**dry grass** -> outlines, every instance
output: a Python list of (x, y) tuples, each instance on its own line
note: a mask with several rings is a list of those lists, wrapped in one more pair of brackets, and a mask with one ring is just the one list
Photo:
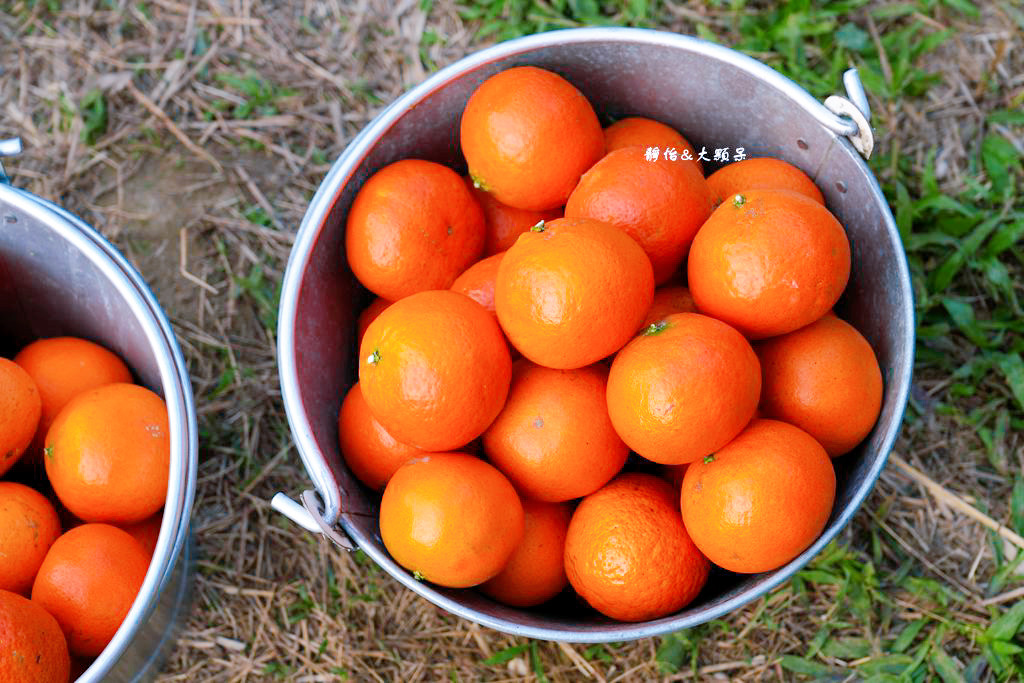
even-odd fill
[[(201, 552), (191, 617), (161, 681), (314, 680), (534, 680), (530, 649), (495, 667), (481, 661), (521, 641), (452, 617), (398, 586), (361, 554), (346, 554), (272, 514), (266, 502), (276, 490), (301, 491), (308, 483), (291, 442), (279, 395), (275, 357), (276, 296), (294, 232), (321, 178), (352, 136), (392, 99), (439, 67), (480, 46), (450, 0), (436, 2), (427, 14), (418, 1), (341, 0), (265, 3), (248, 0), (158, 0), (147, 2), (80, 0), (53, 12), (46, 2), (17, 1), (0, 21), (0, 135), (21, 135), (27, 152), (7, 165), (16, 183), (77, 213), (114, 241), (144, 273), (172, 319), (192, 374), (202, 432), (201, 463), (193, 527)], [(942, 80), (924, 96), (875, 113), (877, 127), (890, 132), (882, 141), (923, 165), (927, 151), (939, 145), (939, 179), (951, 192), (963, 186), (984, 112), (1010, 103), (1023, 89), (1022, 38), (994, 5), (976, 22), (949, 20), (958, 33), (933, 59)], [(866, 552), (880, 536), (880, 569), (892, 571), (912, 556), (923, 574), (971, 598), (952, 618), (983, 623), (990, 617), (981, 605), (994, 563), (988, 537), (890, 466), (842, 541)], [(788, 586), (702, 632), (698, 677), (737, 680), (784, 679), (779, 654), (802, 655), (836, 596), (825, 589), (800, 598)], [(909, 462), (1003, 522), (1008, 518), (1009, 479), (988, 474), (976, 432), (952, 418), (928, 411), (902, 434), (897, 449)], [(549, 680), (637, 681), (659, 679), (655, 639), (591, 649), (539, 642), (534, 652)], [(729, 34), (729, 23), (700, 4), (668, 4), (669, 29), (691, 31), (698, 20)], [(948, 379), (924, 371), (914, 392), (923, 407)], [(1009, 433), (1001, 444), (1012, 468), (1024, 466), (1021, 434)], [(931, 607), (915, 595), (899, 595), (904, 620)], [(953, 638), (945, 644), (950, 652), (971, 652), (971, 643)], [(440, 42), (424, 41), (425, 30), (445, 38)], [(996, 92), (982, 86), (988, 78), (1001, 83)]]

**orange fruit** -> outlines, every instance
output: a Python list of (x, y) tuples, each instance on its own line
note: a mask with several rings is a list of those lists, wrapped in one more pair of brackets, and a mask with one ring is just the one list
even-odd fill
[(824, 197), (813, 181), (800, 169), (782, 160), (773, 158), (751, 158), (727, 164), (706, 178), (716, 204), (722, 203), (739, 193), (744, 193), (749, 190), (766, 189), (791, 190), (804, 195), (822, 205), (825, 205)]
[(760, 406), (765, 415), (796, 425), (814, 437), (832, 457), (847, 453), (863, 440), (874, 426), (881, 409), (883, 389), (882, 377), (876, 357), (869, 343), (853, 326), (834, 316), (825, 316), (812, 324), (790, 333), (760, 342), (754, 346), (762, 367), (763, 386)]
[(70, 658), (66, 641), (58, 623), (43, 607), (16, 593), (0, 589), (0, 672), (0, 680), (4, 683), (67, 683), (70, 675)]
[(382, 491), (390, 478), (399, 467), (410, 459), (423, 455), (424, 451), (398, 441), (373, 417), (357, 381), (348, 392), (340, 408), (338, 428), (341, 453), (346, 464), (355, 476), (368, 487)]
[(692, 162), (700, 172), (702, 167), (694, 148), (682, 135), (670, 126), (648, 118), (640, 117), (626, 117), (604, 128), (605, 148), (606, 153), (630, 146), (639, 146), (645, 149), (649, 147), (657, 147), (662, 156), (667, 149), (675, 149), (680, 162), (687, 163), (682, 158), (684, 150), (688, 152)]
[(548, 503), (522, 498), (521, 502), (524, 510), (524, 530), (522, 540), (515, 549), (504, 567), (497, 575), (479, 586), (483, 593), (504, 604), (517, 607), (528, 607), (542, 604), (560, 593), (567, 584), (564, 562), (565, 539), (573, 508), (564, 503)]
[(613, 478), (625, 463), (629, 449), (616, 433), (608, 417), (605, 397), (608, 369), (599, 364), (572, 370), (557, 370), (538, 366), (524, 359), (514, 363), (511, 387), (505, 406), (483, 436), (484, 451), (488, 458), (525, 496), (548, 502), (566, 501), (592, 493)]
[(414, 572), (417, 577), (442, 586), (457, 588), (477, 585), (497, 575), (505, 565), (522, 538), (524, 526), (523, 508), (515, 489), (497, 469), (476, 457), (463, 453), (438, 453), (424, 455), (405, 464), (395, 472), (384, 491), (380, 506), (379, 521), (383, 543), (397, 563)]
[(41, 494), (29, 487), (13, 482), (0, 482), (0, 590), (24, 594), (30, 589), (36, 574), (49, 548), (61, 533), (59, 520), (53, 505)]
[(618, 353), (612, 364), (608, 380), (607, 401), (610, 418), (617, 432), (630, 448), (647, 459), (664, 464), (689, 463), (717, 450), (734, 438), (753, 417), (760, 396), (761, 374), (757, 358), (747, 340), (727, 324), (700, 314), (682, 313), (670, 315), (643, 332)]
[(47, 475), (58, 497), (71, 513), (86, 522), (126, 523), (140, 521), (154, 514), (165, 503), (170, 463), (170, 435), (166, 405), (159, 395), (141, 386), (118, 383), (83, 392), (70, 401), (59, 414), (48, 431), (44, 458)]
[(481, 206), (485, 218), (486, 234), (483, 255), (490, 256), (506, 250), (513, 244), (519, 236), (541, 221), (548, 221), (562, 216), (561, 208), (542, 211), (536, 211), (511, 207), (499, 202), (489, 193), (474, 186), (471, 179), (467, 175), (464, 179), (471, 192)]
[(700, 171), (692, 164), (663, 160), (645, 161), (645, 150), (640, 147), (627, 147), (609, 153), (585, 173), (567, 201), (565, 212), (566, 218), (589, 218), (606, 222), (619, 227), (638, 242), (650, 259), (656, 283), (661, 284), (669, 280), (683, 261), (694, 236), (711, 213), (712, 205), (710, 190)]
[(72, 529), (57, 539), (46, 556), (32, 587), (32, 599), (55, 617), (66, 637), (71, 653), (82, 656), (98, 656), (111, 640), (130, 609), (143, 582), (149, 563), (149, 558), (139, 543), (126, 532), (111, 525), (90, 523)]
[(494, 299), (495, 282), (499, 265), (504, 255), (504, 251), (483, 259), (471, 266), (456, 279), (450, 289), (465, 295), (477, 302), (496, 318)]
[(688, 259), (688, 284), (696, 305), (701, 312), (729, 323), (753, 340), (787, 333), (817, 320), (835, 304), (846, 286), (850, 272), (850, 247), (842, 226), (824, 206), (800, 194), (784, 190), (751, 190), (735, 196), (715, 210), (694, 239)]
[(735, 439), (712, 455), (690, 465), (684, 477), (681, 494), (682, 515), (693, 541), (713, 563), (732, 572), (751, 573), (773, 570), (789, 562), (810, 546), (823, 530), (833, 507), (836, 483), (833, 467), (823, 448), (807, 433), (787, 423), (760, 419), (754, 421)]
[(16, 363), (4, 358), (0, 358), (0, 476), (7, 472), (21, 457), (31, 442), (39, 423), (41, 412), (41, 400), (39, 392), (30, 375)]
[(466, 295), (444, 290), (417, 293), (392, 304), (369, 326), (360, 349), (359, 380), (363, 396), (372, 414), (395, 439), (423, 450), (442, 451), (459, 448), (479, 436), (495, 418), (505, 402), (511, 375), (511, 362), (507, 343), (493, 316)]
[(118, 525), (119, 528), (125, 531), (137, 541), (146, 553), (148, 557), (152, 557), (158, 542), (159, 534), (163, 520), (163, 515), (161, 511), (140, 522)]
[(512, 207), (536, 211), (555, 209), (563, 205), (584, 172), (603, 155), (604, 137), (594, 109), (584, 95), (565, 79), (552, 72), (532, 66), (521, 66), (505, 70), (485, 80), (469, 98), (460, 123), (461, 148), (474, 183), (479, 188), (492, 194), (497, 201)]
[(34, 457), (41, 454), (46, 433), (59, 412), (73, 397), (86, 390), (113, 383), (132, 383), (131, 371), (118, 356), (100, 345), (83, 339), (71, 337), (57, 337), (38, 340), (23, 348), (14, 358), (14, 362), (21, 366), (33, 379), (39, 391), (42, 407), (40, 420), (31, 451)]
[(357, 349), (361, 344), (362, 340), (366, 330), (371, 322), (385, 309), (393, 302), (375, 296), (373, 301), (361, 312), (357, 319)]
[(352, 271), (365, 287), (384, 299), (394, 301), (419, 291), (448, 288), (457, 276), (480, 257), (484, 243), (485, 230), (482, 210), (457, 174), (446, 166), (423, 160), (407, 159), (390, 164), (377, 172), (362, 185), (351, 206), (347, 218), (345, 239), (347, 258)]
[(578, 594), (598, 611), (614, 619), (633, 622), (659, 618), (683, 608), (697, 596), (707, 580), (710, 565), (691, 540), (679, 511), (677, 494), (668, 483), (654, 476), (640, 473), (625, 473), (584, 499), (573, 514), (566, 537), (565, 566), (569, 581)]
[(499, 267), (495, 290), (496, 312), (502, 328), (516, 349), (535, 363), (551, 368), (570, 369), (589, 365), (615, 352), (633, 336), (653, 300), (654, 282), (650, 261), (637, 243), (623, 231), (599, 220), (561, 218), (530, 229), (506, 253)]
[(651, 306), (641, 326), (641, 330), (662, 320), (669, 315), (676, 313), (698, 313), (692, 296), (686, 287), (679, 285), (666, 285), (655, 290)]

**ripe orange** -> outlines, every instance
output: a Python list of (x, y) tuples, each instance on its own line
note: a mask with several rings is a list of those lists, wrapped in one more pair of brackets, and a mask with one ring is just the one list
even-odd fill
[(137, 541), (150, 558), (151, 558), (158, 542), (159, 534), (163, 519), (162, 511), (161, 511), (148, 518), (140, 522), (135, 523), (118, 525), (119, 528), (125, 531)]
[(669, 315), (676, 313), (698, 313), (692, 296), (686, 287), (679, 285), (666, 285), (655, 290), (653, 301), (645, 319), (641, 326), (641, 330), (655, 323), (659, 322)]
[(564, 503), (547, 503), (521, 498), (525, 520), (522, 540), (516, 548), (500, 573), (480, 586), (481, 591), (494, 599), (507, 605), (518, 607), (528, 607), (542, 604), (560, 593), (568, 583), (564, 566), (565, 539), (573, 508)]
[(669, 280), (683, 261), (697, 231), (712, 212), (712, 197), (706, 181), (694, 164), (663, 160), (645, 161), (645, 149), (633, 146), (613, 151), (599, 161), (585, 173), (567, 201), (565, 212), (566, 218), (590, 218), (606, 222), (620, 228), (637, 241), (651, 260), (656, 284), (661, 284)]
[(832, 464), (824, 449), (807, 433), (787, 423), (760, 419), (754, 421), (735, 439), (712, 455), (690, 465), (683, 480), (681, 503), (683, 519), (695, 543), (712, 562), (730, 571), (752, 573), (773, 570), (789, 562), (814, 542), (824, 528), (833, 506), (836, 483)]
[(679, 162), (686, 163), (682, 158), (684, 150), (688, 152), (691, 159), (688, 163), (694, 164), (700, 172), (702, 167), (694, 148), (683, 136), (670, 126), (648, 118), (640, 117), (626, 117), (604, 128), (605, 150), (606, 154), (628, 146), (657, 147), (663, 158), (665, 150), (676, 149)]
[(32, 599), (54, 616), (64, 632), (71, 652), (81, 656), (98, 656), (111, 640), (127, 614), (141, 587), (149, 564), (149, 558), (139, 543), (123, 530), (106, 524), (84, 524), (65, 533), (53, 544), (40, 569), (32, 589)]
[(348, 392), (340, 409), (338, 427), (341, 453), (348, 467), (359, 480), (371, 488), (382, 491), (390, 478), (403, 463), (426, 452), (398, 441), (373, 417), (357, 381)]
[(462, 447), (480, 435), (497, 415), (506, 399), (511, 375), (511, 362), (507, 343), (494, 317), (476, 302), (462, 294), (444, 290), (417, 293), (392, 304), (369, 326), (360, 349), (359, 379), (363, 396), (373, 415), (395, 439), (423, 450), (444, 451)]
[(49, 548), (61, 533), (59, 520), (53, 505), (42, 495), (33, 489), (15, 482), (0, 482), (0, 590), (24, 594), (30, 589), (36, 574)]
[(397, 470), (386, 487), (380, 504), (380, 524), (382, 540), (395, 561), (420, 578), (442, 586), (457, 588), (477, 585), (498, 574), (522, 539), (524, 526), (523, 508), (515, 489), (497, 469), (476, 457), (463, 453), (426, 454), (409, 462)]
[(523, 355), (539, 365), (560, 369), (571, 369), (589, 365), (615, 352), (633, 336), (653, 301), (654, 281), (650, 261), (638, 244), (621, 230), (597, 220), (562, 218), (534, 228), (522, 236), (506, 253), (499, 267), (495, 291), (496, 314), (510, 341)]
[(754, 348), (761, 362), (763, 381), (761, 408), (766, 415), (798, 426), (816, 439), (832, 457), (847, 453), (865, 438), (875, 424), (882, 405), (883, 382), (877, 360), (869, 343), (853, 326), (834, 316), (826, 316), (811, 324), (794, 332), (758, 343)]
[(538, 366), (524, 359), (514, 363), (512, 382), (505, 406), (483, 436), (484, 451), (488, 458), (525, 496), (547, 502), (566, 501), (592, 493), (613, 478), (625, 463), (629, 449), (616, 433), (608, 416), (605, 396), (609, 370), (599, 364), (573, 370), (556, 370)]
[(0, 357), (0, 476), (7, 472), (21, 457), (30, 444), (39, 423), (41, 412), (41, 401), (39, 392), (30, 375), (14, 362)]
[(489, 193), (474, 186), (471, 178), (467, 176), (464, 180), (481, 207), (485, 216), (486, 234), (483, 255), (488, 256), (502, 252), (511, 247), (519, 236), (541, 221), (548, 221), (562, 216), (561, 208), (542, 211), (535, 211), (510, 207), (498, 201)]
[(758, 360), (749, 343), (734, 329), (722, 322), (699, 314), (683, 313), (671, 315), (643, 332), (618, 353), (612, 365), (608, 381), (607, 400), (610, 418), (618, 434), (636, 452), (647, 459), (664, 464), (689, 463), (717, 450), (734, 438), (754, 415), (760, 394), (761, 376)]
[(496, 200), (511, 207), (539, 211), (554, 209), (563, 205), (584, 172), (603, 155), (604, 137), (596, 115), (590, 103), (573, 85), (557, 74), (536, 67), (522, 66), (505, 70), (485, 80), (471, 96), (462, 115), (460, 126), (461, 147), (475, 185), (493, 195)]
[(130, 384), (111, 384), (81, 393), (69, 402), (54, 421), (47, 435), (44, 461), (48, 477), (60, 501), (77, 517), (88, 522), (126, 523), (140, 521), (154, 514), (165, 503), (170, 463), (170, 435), (166, 405), (158, 395), (143, 387)]
[(773, 158), (751, 158), (726, 165), (710, 175), (707, 180), (716, 204), (722, 203), (737, 194), (756, 189), (774, 189), (796, 191), (824, 206), (825, 202), (822, 194), (813, 181), (800, 169), (784, 161)]
[(694, 239), (688, 262), (688, 283), (696, 305), (701, 312), (729, 323), (753, 340), (787, 333), (817, 320), (835, 304), (847, 284), (850, 271), (850, 247), (842, 226), (824, 206), (802, 195), (787, 190), (751, 190), (735, 196), (715, 210)]
[(347, 258), (352, 271), (363, 285), (382, 298), (394, 301), (419, 291), (448, 288), (459, 274), (480, 257), (484, 243), (485, 230), (483, 212), (459, 176), (449, 168), (433, 162), (410, 159), (396, 162), (378, 171), (363, 184), (349, 210), (345, 234)]
[(451, 290), (466, 295), (481, 305), (496, 318), (494, 299), (495, 282), (499, 266), (505, 252), (500, 252), (479, 261), (470, 267), (459, 276), (451, 286)]
[(40, 457), (46, 433), (59, 412), (73, 397), (84, 391), (113, 383), (132, 383), (131, 371), (118, 356), (100, 345), (83, 339), (71, 337), (57, 337), (38, 340), (23, 348), (14, 358), (14, 362), (21, 366), (32, 378), (40, 393), (42, 412), (31, 450), (32, 457)]
[(668, 483), (654, 476), (640, 473), (626, 473), (585, 498), (573, 514), (566, 537), (565, 566), (569, 581), (577, 592), (594, 608), (611, 618), (624, 621), (642, 621), (664, 616), (682, 608), (697, 596), (707, 580), (710, 566), (688, 535), (679, 511), (677, 494)]
[(0, 665), (0, 681), (7, 683), (68, 683), (70, 672), (70, 658), (66, 641), (56, 620), (41, 606), (15, 593), (0, 589)]
[(373, 301), (362, 311), (357, 319), (357, 349), (361, 344), (366, 330), (371, 322), (385, 309), (393, 302), (375, 296)]

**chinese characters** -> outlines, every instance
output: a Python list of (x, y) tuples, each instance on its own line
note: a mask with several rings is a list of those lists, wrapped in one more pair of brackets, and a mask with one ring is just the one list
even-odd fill
[[(678, 150), (675, 146), (662, 149), (656, 146), (646, 147), (645, 154), (645, 160), (652, 162), (662, 158), (668, 161), (689, 161), (695, 158), (689, 149)], [(705, 162), (713, 161), (720, 162), (741, 161), (747, 158), (743, 147), (737, 147), (731, 155), (731, 148), (727, 147), (714, 149), (713, 156), (709, 158), (707, 148), (702, 145), (696, 159)]]

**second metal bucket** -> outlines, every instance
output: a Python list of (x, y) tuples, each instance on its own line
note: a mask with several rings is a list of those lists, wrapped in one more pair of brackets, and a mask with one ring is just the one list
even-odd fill
[[(853, 86), (849, 100), (835, 98), (823, 105), (796, 84), (755, 60), (718, 45), (674, 34), (636, 29), (577, 29), (542, 34), (500, 44), (462, 59), (398, 99), (363, 130), (336, 161), (311, 202), (296, 239), (284, 280), (279, 317), (279, 361), (284, 402), (299, 452), (319, 497), (305, 495), (305, 508), (279, 495), (274, 506), (307, 528), (346, 542), (339, 529), (400, 583), (448, 611), (500, 631), (536, 638), (573, 642), (612, 642), (651, 636), (689, 627), (724, 615), (762, 595), (789, 578), (841, 531), (870, 492), (896, 438), (910, 386), (914, 342), (913, 305), (907, 264), (893, 217), (873, 176), (858, 152), (870, 153), (864, 93)], [(813, 178), (850, 237), (854, 264), (849, 286), (837, 310), (869, 339), (883, 370), (885, 389), (881, 418), (862, 447), (837, 461), (838, 489), (832, 516), (822, 536), (800, 556), (776, 571), (746, 577), (717, 571), (699, 598), (677, 614), (638, 624), (620, 623), (558, 603), (531, 612), (503, 606), (472, 590), (453, 591), (420, 582), (391, 559), (378, 536), (377, 497), (347, 472), (338, 449), (337, 419), (340, 402), (355, 379), (354, 325), (361, 306), (370, 299), (347, 268), (343, 247), (345, 218), (353, 198), (365, 180), (384, 165), (405, 158), (423, 158), (463, 169), (458, 136), (460, 115), (471, 93), (484, 79), (505, 68), (526, 64), (547, 68), (566, 77), (590, 99), (604, 123), (625, 116), (648, 116), (679, 129), (697, 149), (743, 148), (746, 156), (777, 156), (801, 168)]]
[(192, 392), (182, 354), (164, 313), (141, 276), (110, 243), (77, 217), (27, 192), (0, 182), (0, 343), (0, 352), (9, 355), (35, 338), (71, 335), (93, 340), (119, 355), (132, 370), (138, 382), (162, 395), (167, 406), (170, 430), (171, 467), (161, 529), (148, 571), (135, 602), (109, 645), (79, 678), (79, 683), (145, 681), (155, 678), (187, 614), (187, 597), (195, 551), (189, 537), (189, 520), (196, 486), (198, 435)]

